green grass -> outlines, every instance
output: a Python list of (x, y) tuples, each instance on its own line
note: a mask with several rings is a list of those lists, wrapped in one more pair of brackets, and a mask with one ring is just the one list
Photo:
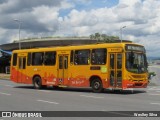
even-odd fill
[(0, 74), (0, 79), (4, 79), (9, 80), (10, 78), (10, 74)]

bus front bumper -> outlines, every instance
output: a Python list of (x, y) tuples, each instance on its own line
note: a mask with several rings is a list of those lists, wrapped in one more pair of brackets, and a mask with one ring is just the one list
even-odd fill
[(126, 81), (123, 82), (123, 87), (124, 89), (129, 88), (146, 88), (148, 84), (148, 81), (146, 80), (139, 82), (134, 82), (126, 80)]

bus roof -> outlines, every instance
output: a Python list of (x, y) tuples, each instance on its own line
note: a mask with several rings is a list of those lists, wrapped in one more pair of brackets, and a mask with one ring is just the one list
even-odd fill
[(133, 43), (129, 43), (127, 42), (123, 43), (125, 42), (121, 43), (98, 43), (94, 44), (82, 45), (76, 45), (62, 46), (45, 47), (37, 48), (27, 49), (15, 50), (12, 52), (33, 52), (34, 50), (34, 52), (38, 51), (36, 52), (40, 51), (44, 51), (57, 50), (65, 50), (76, 49), (74, 50), (78, 49), (82, 49), (95, 48), (100, 48), (109, 47), (107, 48), (116, 47), (123, 47), (127, 44), (133, 45), (144, 46), (139, 44)]

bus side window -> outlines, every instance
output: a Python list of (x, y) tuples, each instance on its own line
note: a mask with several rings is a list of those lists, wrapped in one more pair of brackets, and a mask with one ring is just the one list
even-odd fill
[(90, 64), (90, 50), (76, 50), (74, 56), (74, 64), (77, 65), (86, 65)]
[(70, 54), (70, 63), (73, 64), (74, 60), (74, 51), (72, 50)]
[(17, 65), (17, 53), (15, 53), (14, 52), (13, 57), (12, 65), (15, 66)]
[(101, 49), (94, 49), (92, 50), (91, 59), (91, 63), (94, 65), (102, 65), (106, 64), (106, 62), (107, 50), (103, 48), (99, 48)]
[(56, 52), (55, 51), (51, 51), (49, 52), (45, 52), (44, 63), (46, 65), (55, 65), (56, 63)]
[(32, 63), (32, 56), (31, 55), (33, 54), (29, 53), (28, 52), (27, 62), (27, 66), (30, 66)]
[(43, 59), (44, 53), (42, 52), (34, 52), (36, 53), (32, 53), (32, 65), (42, 65), (43, 63)]

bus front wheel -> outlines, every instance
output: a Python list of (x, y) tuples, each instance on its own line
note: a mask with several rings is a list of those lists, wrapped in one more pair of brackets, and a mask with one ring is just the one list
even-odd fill
[(33, 84), (35, 89), (41, 89), (42, 87), (42, 82), (40, 77), (36, 76), (33, 80)]
[(93, 80), (91, 85), (93, 92), (98, 93), (102, 92), (104, 90), (102, 84), (102, 82), (97, 78)]

